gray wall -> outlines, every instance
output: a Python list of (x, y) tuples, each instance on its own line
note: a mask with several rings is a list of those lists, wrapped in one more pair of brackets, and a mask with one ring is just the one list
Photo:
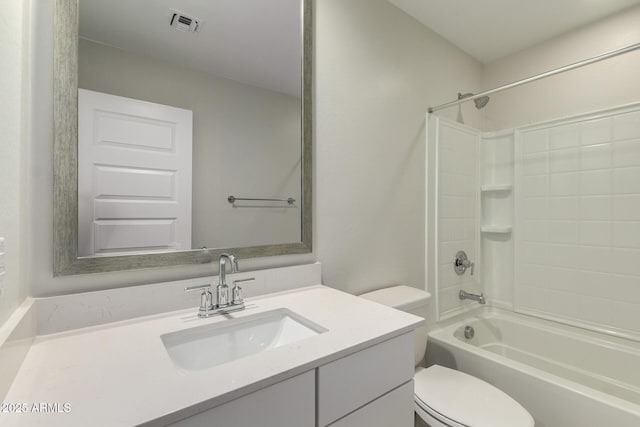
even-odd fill
[(188, 70), (171, 63), (118, 49), (84, 39), (79, 40), (79, 87), (86, 89), (193, 110), (193, 184), (192, 247), (232, 247), (300, 242), (301, 214), (299, 204), (292, 205), (269, 203), (263, 208), (234, 207), (226, 201), (229, 195), (252, 197), (293, 197), (300, 200), (301, 110), (300, 99), (295, 97), (195, 71)]
[[(479, 90), (482, 69), (480, 64), (384, 0), (319, 0), (316, 5), (315, 94), (315, 178), (314, 254), (247, 260), (240, 267), (248, 269), (306, 263), (318, 260), (323, 262), (323, 281), (330, 286), (356, 293), (394, 283), (404, 283), (419, 287), (425, 287), (425, 224), (425, 115), (427, 107), (454, 99), (457, 91)], [(194, 266), (60, 278), (52, 278), (52, 200), (51, 42), (52, 20), (52, 0), (41, 0), (37, 3), (37, 81), (38, 107), (35, 112), (29, 190), (31, 208), (29, 212), (29, 261), (31, 293), (37, 296), (58, 294), (199, 276), (215, 272), (215, 266)], [(478, 127), (479, 118), (463, 108), (468, 123)]]
[[(320, 0), (317, 7), (316, 54), (316, 158), (317, 164), (316, 187), (317, 206), (316, 215), (318, 260), (323, 263), (323, 280), (326, 284), (355, 294), (392, 284), (405, 284), (425, 288), (425, 116), (428, 106), (453, 100), (458, 92), (476, 91), (480, 86), (482, 65), (385, 0)], [(478, 125), (480, 116), (466, 105), (463, 110), (467, 124)], [(457, 108), (444, 112), (456, 118)]]
[[(638, 82), (638, 71), (640, 67), (640, 53), (635, 51), (572, 71), (492, 95), (492, 99), (485, 109), (486, 119), (485, 130), (498, 130), (602, 109), (634, 102), (640, 100), (640, 86)], [(485, 65), (483, 87), (488, 89), (631, 45), (640, 42), (640, 5), (616, 14)]]

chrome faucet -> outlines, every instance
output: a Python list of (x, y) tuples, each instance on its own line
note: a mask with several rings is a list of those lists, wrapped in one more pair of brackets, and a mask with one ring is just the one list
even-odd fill
[(471, 300), (478, 302), (481, 304), (486, 304), (486, 301), (484, 296), (483, 293), (478, 294), (480, 295), (469, 293), (463, 290), (460, 290), (459, 295), (459, 299), (462, 300), (468, 299)]
[(215, 305), (213, 302), (213, 297), (210, 284), (190, 287), (185, 288), (186, 291), (202, 290), (200, 305), (198, 312), (198, 317), (204, 318), (219, 314), (223, 314), (235, 311), (243, 310), (245, 306), (241, 288), (238, 284), (255, 280), (254, 278), (250, 278), (233, 281), (232, 298), (229, 300), (229, 288), (226, 282), (226, 265), (228, 260), (232, 268), (232, 273), (238, 273), (238, 262), (235, 256), (227, 253), (222, 253), (219, 259), (219, 283), (216, 288), (216, 293), (217, 299)]
[(231, 262), (231, 273), (238, 273), (238, 262), (235, 256), (231, 254), (227, 253), (222, 253), (219, 258), (219, 283), (216, 289), (217, 299), (217, 306), (220, 308), (229, 306), (229, 293), (228, 286), (226, 282), (226, 269), (227, 261)]

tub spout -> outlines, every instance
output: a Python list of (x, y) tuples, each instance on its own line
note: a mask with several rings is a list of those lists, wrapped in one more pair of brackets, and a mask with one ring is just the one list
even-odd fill
[(484, 296), (483, 293), (478, 294), (480, 295), (469, 293), (463, 290), (462, 289), (459, 293), (459, 299), (462, 300), (469, 299), (475, 301), (476, 301), (481, 304), (486, 304), (486, 301)]

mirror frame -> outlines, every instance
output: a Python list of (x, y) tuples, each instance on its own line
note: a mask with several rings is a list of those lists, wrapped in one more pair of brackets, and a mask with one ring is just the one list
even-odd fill
[(313, 0), (303, 0), (301, 17), (303, 25), (301, 45), (302, 69), (302, 171), (301, 242), (247, 247), (226, 248), (126, 255), (87, 257), (78, 257), (78, 170), (77, 163), (78, 133), (77, 129), (78, 119), (78, 48), (79, 0), (55, 0), (53, 67), (54, 137), (53, 256), (53, 276), (84, 274), (206, 263), (216, 259), (222, 252), (232, 252), (240, 258), (249, 258), (308, 253), (312, 252), (312, 72)]

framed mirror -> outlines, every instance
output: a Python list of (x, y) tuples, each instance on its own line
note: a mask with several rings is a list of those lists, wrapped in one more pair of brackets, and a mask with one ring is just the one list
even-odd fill
[(54, 56), (54, 275), (83, 274), (210, 262), (223, 252), (232, 252), (242, 259), (312, 252), (312, 0), (193, 0), (170, 3), (151, 0), (108, 2), (101, 0), (56, 0)]

